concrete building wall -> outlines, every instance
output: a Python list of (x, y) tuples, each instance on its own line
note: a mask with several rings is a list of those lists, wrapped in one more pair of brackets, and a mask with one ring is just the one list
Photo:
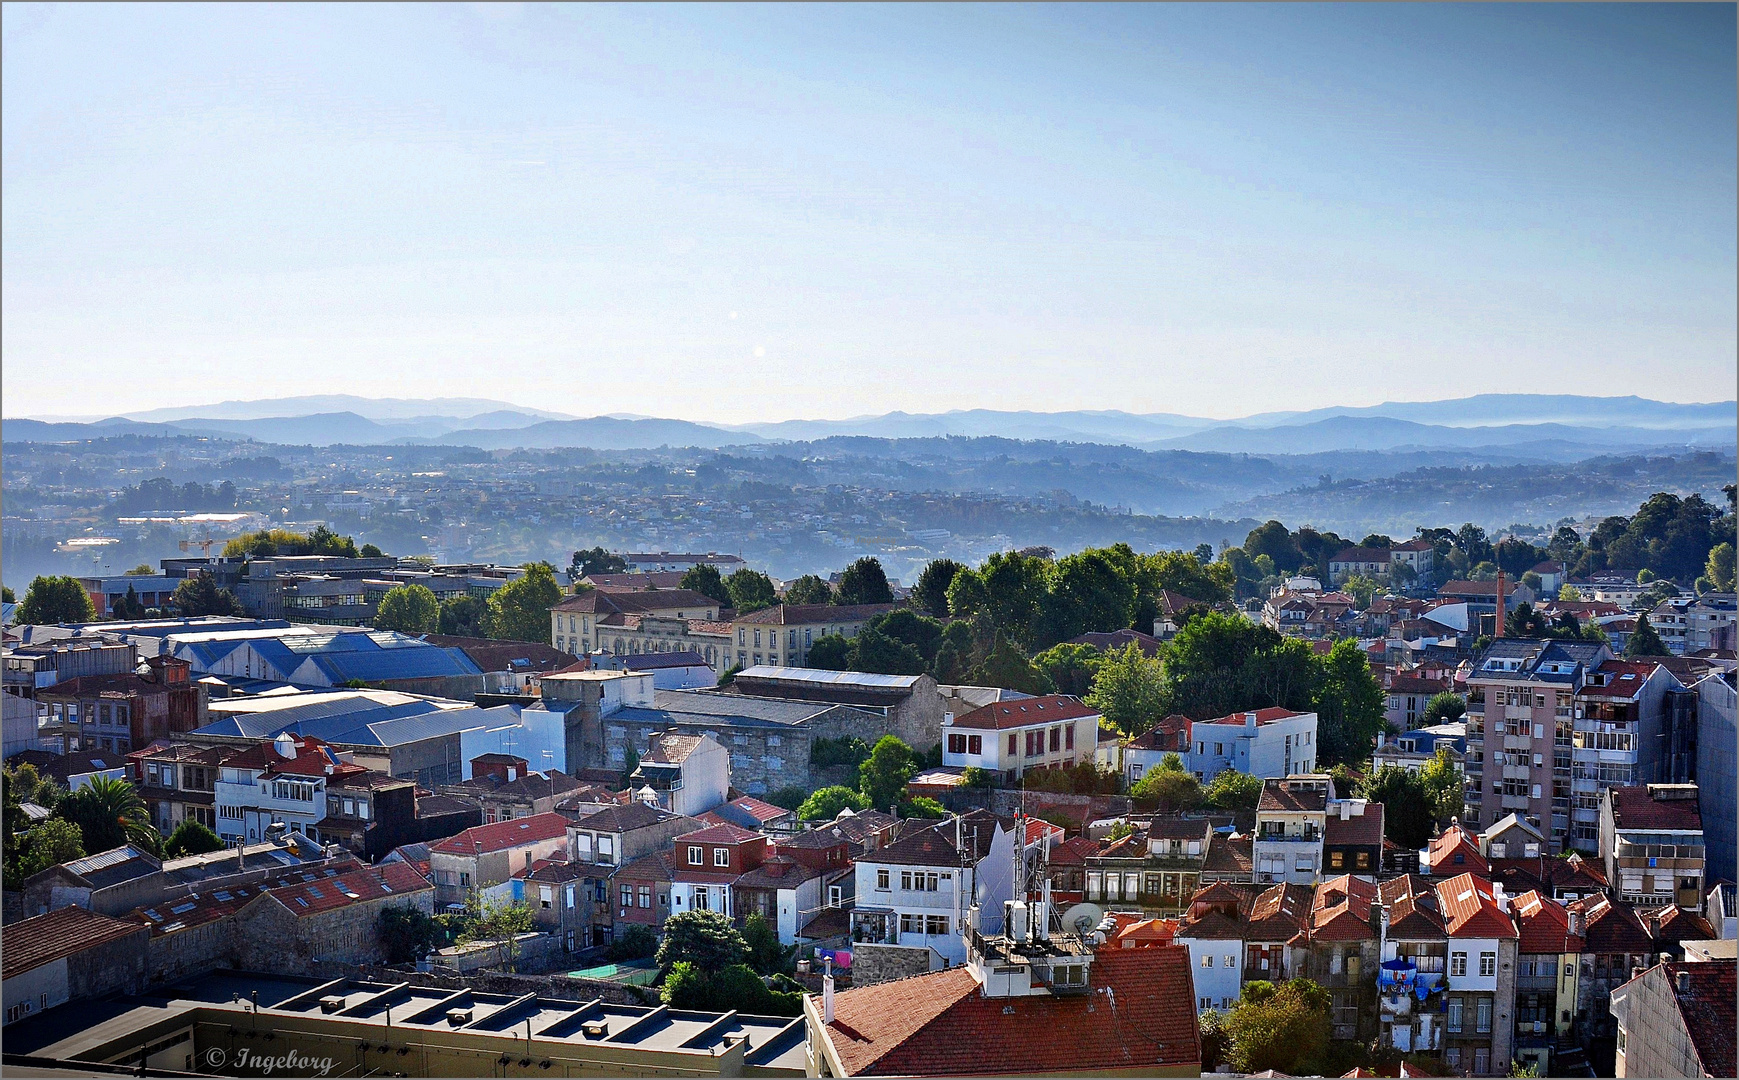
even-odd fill
[(1699, 787), (1699, 805), (1704, 833), (1707, 880), (1739, 880), (1739, 843), (1733, 809), (1739, 802), (1739, 725), (1735, 722), (1739, 709), (1739, 694), (1722, 678), (1710, 677), (1698, 682), (1698, 736), (1696, 781)]
[(1615, 1077), (1701, 1077), (1705, 1074), (1677, 1004), (1666, 967), (1656, 965), (1612, 996), (1612, 1010), (1619, 1026), (1618, 1046), (1615, 1058)]

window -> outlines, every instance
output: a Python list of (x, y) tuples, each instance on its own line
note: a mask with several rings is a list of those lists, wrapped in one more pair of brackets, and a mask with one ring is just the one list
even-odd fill
[(1301, 872), (1309, 872), (1313, 870), (1312, 858), (1306, 855), (1296, 857), (1295, 864), (1295, 870)]
[(1054, 727), (1050, 730), (1049, 737), (1049, 751), (1056, 752), (1061, 749), (1061, 727)]
[(639, 907), (643, 909), (650, 909), (652, 905), (652, 890), (650, 885), (639, 885), (638, 892)]
[[(1445, 1049), (1445, 1064), (1453, 1071), (1459, 1071), (1461, 1060), (1461, 1047), (1451, 1046)], [(1459, 1030), (1458, 1026), (1451, 1030)]]
[(983, 751), (983, 737), (979, 735), (969, 735), (967, 742), (967, 753), (974, 755), (980, 755)]
[(1462, 1031), (1463, 1005), (1461, 998), (1450, 998), (1447, 1005), (1446, 1030), (1453, 1032), (1458, 1032)]
[(1235, 954), (1226, 954), (1223, 958), (1223, 967), (1227, 969), (1231, 969), (1235, 967)]
[(930, 935), (942, 936), (948, 934), (948, 918), (944, 916), (926, 916), (925, 923), (925, 932)]
[(704, 865), (704, 847), (697, 845), (690, 845), (688, 848), (687, 860), (689, 865), (694, 866), (700, 866)]
[(1493, 952), (1482, 952), (1480, 955), (1480, 975), (1484, 977), (1489, 977), (1495, 975), (1496, 969), (1496, 954)]
[(1330, 867), (1334, 869), (1341, 869), (1344, 864), (1344, 856), (1342, 852), (1337, 850), (1330, 853)]
[(1476, 1032), (1481, 1033), (1487, 1033), (1491, 1032), (1492, 1003), (1490, 999), (1482, 998), (1476, 1004)]
[(967, 738), (964, 734), (954, 733), (950, 733), (948, 737), (948, 752), (952, 754), (966, 754)]
[(1467, 970), (1467, 954), (1463, 952), (1458, 952), (1451, 955), (1450, 973), (1451, 977), (1465, 977)]
[(886, 868), (878, 868), (876, 871), (876, 889), (883, 891), (889, 890), (890, 886), (889, 881), (890, 871)]
[(565, 887), (565, 905), (567, 909), (572, 910), (575, 906), (575, 889), (574, 885), (570, 883)]
[(730, 865), (730, 852), (728, 848), (722, 847), (716, 847), (713, 853), (714, 856), (713, 861), (715, 867), (723, 867), (728, 868)]
[(1018, 754), (1019, 750), (1019, 735), (1015, 732), (1010, 732), (1008, 736), (1008, 747), (1007, 751), (1008, 755), (1012, 757)]
[(1207, 970), (1213, 966), (1213, 956), (1205, 954), (1200, 957), (1200, 967)]
[(551, 886), (539, 885), (539, 903), (540, 909), (550, 909), (553, 905), (553, 890)]
[(1073, 750), (1075, 745), (1075, 729), (1073, 724), (1069, 724), (1064, 729), (1064, 747), (1068, 750)]

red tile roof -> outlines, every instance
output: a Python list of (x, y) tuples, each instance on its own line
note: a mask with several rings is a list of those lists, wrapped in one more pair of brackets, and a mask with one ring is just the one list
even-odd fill
[(845, 991), (836, 995), (834, 1021), (823, 1030), (847, 1075), (1023, 1075), (1198, 1068), (1201, 1056), (1188, 951), (1178, 945), (1147, 948), (1099, 950), (1089, 969), (1090, 993), (1064, 996), (1043, 995), (995, 999), (982, 996), (970, 971), (963, 967)]
[(1309, 886), (1292, 883), (1276, 884), (1258, 895), (1252, 905), (1248, 917), (1248, 938), (1257, 941), (1286, 941), (1291, 939), (1310, 917), (1313, 893)]
[(1063, 841), (1053, 846), (1049, 853), (1049, 860), (1052, 865), (1084, 866), (1087, 857), (1099, 855), (1100, 843), (1082, 836), (1078, 836)]
[(1604, 673), (1607, 677), (1606, 685), (1595, 685), (1591, 680), (1578, 691), (1579, 696), (1629, 699), (1638, 695), (1659, 665), (1651, 661), (1607, 660), (1596, 669), (1596, 673)]
[(1451, 937), (1474, 938), (1517, 938), (1518, 934), (1510, 916), (1497, 906), (1490, 883), (1469, 873), (1464, 873), (1437, 884), (1438, 906), (1445, 919), (1445, 928)]
[(147, 935), (145, 927), (133, 922), (116, 919), (75, 906), (67, 906), (11, 925), (6, 928), (3, 955), (0, 959), (0, 978), (10, 980), (45, 964), (137, 934)]
[(1584, 944), (1583, 936), (1571, 934), (1568, 910), (1550, 897), (1534, 890), (1515, 897), (1512, 908), (1519, 936), (1518, 953), (1523, 954), (1553, 954), (1582, 953)]
[[(1279, 707), (1271, 707), (1255, 710), (1256, 722), (1258, 726), (1303, 716), (1309, 714)], [(1244, 726), (1246, 713), (1239, 712), (1212, 719), (1198, 722), (1204, 724)]]
[(803, 605), (777, 604), (740, 617), (737, 622), (751, 624), (795, 625), (861, 622), (895, 609), (895, 604), (838, 605)]
[(1476, 838), (1458, 825), (1453, 825), (1430, 842), (1427, 860), (1428, 867), (1432, 876), (1444, 876), (1470, 871), (1484, 875), (1489, 873), (1489, 864), (1479, 852)]
[(1100, 715), (1098, 711), (1069, 696), (1052, 694), (1042, 696), (989, 704), (953, 719), (952, 726), (997, 730), (1039, 725), (1057, 721)]
[[(1736, 1048), (1736, 961), (1730, 958), (1707, 962), (1670, 963), (1665, 965), (1670, 987), (1705, 1074), (1709, 1076), (1739, 1076)], [(1678, 993), (1677, 984), (1679, 974), (1690, 974), (1690, 987), (1687, 993)]]
[(268, 890), (267, 894), (298, 917), (331, 911), (369, 900), (413, 894), (434, 887), (409, 863), (396, 861), (335, 877)]
[(1640, 916), (1658, 945), (1675, 945), (1688, 940), (1712, 940), (1719, 936), (1704, 918), (1677, 905), (1673, 904), (1647, 910)]
[(1324, 831), (1324, 845), (1330, 847), (1336, 847), (1354, 845), (1381, 846), (1383, 839), (1384, 806), (1381, 802), (1366, 801), (1362, 814), (1350, 815), (1344, 820), (1340, 819), (1335, 806), (1329, 806)]
[(1696, 796), (1680, 799), (1662, 799), (1652, 796), (1648, 787), (1609, 788), (1615, 826), (1622, 829), (1665, 830), (1700, 830), (1702, 825)]
[(568, 820), (563, 814), (552, 812), (471, 827), (432, 846), (430, 852), (461, 855), (500, 851), (551, 839), (565, 837)]
[(743, 796), (731, 801), (728, 805), (739, 809), (761, 822), (774, 821), (784, 817), (792, 816), (793, 812), (782, 807), (748, 796)]
[(1568, 907), (1573, 911), (1581, 911), (1584, 917), (1585, 952), (1598, 955), (1646, 955), (1654, 952), (1654, 941), (1629, 904), (1614, 904), (1608, 897), (1601, 895), (1572, 902)]
[(1372, 883), (1347, 874), (1324, 882), (1317, 887), (1312, 903), (1312, 911), (1306, 935), (1311, 941), (1342, 942), (1370, 940), (1378, 936), (1372, 920), (1372, 904), (1376, 897), (1376, 886)]

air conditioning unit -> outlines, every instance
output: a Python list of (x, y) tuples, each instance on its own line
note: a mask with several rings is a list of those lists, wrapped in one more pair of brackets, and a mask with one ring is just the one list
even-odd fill
[(446, 1015), (448, 1023), (455, 1026), (470, 1023), (473, 1017), (473, 1009), (455, 1009), (448, 1010)]

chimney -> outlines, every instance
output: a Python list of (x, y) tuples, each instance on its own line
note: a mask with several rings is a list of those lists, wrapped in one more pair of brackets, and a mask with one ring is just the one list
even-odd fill
[(1691, 974), (1687, 971), (1680, 971), (1675, 974), (1675, 985), (1677, 993), (1683, 995), (1687, 995), (1691, 993)]
[(1500, 568), (1497, 575), (1496, 584), (1496, 607), (1494, 633), (1494, 638), (1503, 638), (1505, 629), (1505, 592), (1503, 572)]
[(1257, 714), (1254, 712), (1246, 712), (1244, 715), (1244, 726), (1246, 734), (1254, 735), (1257, 725)]
[(823, 991), (822, 995), (823, 999), (822, 1008), (824, 1024), (831, 1024), (834, 1019), (834, 980), (831, 972), (832, 958), (830, 954), (825, 957), (825, 967), (822, 982)]
[(1583, 917), (1582, 912), (1575, 910), (1567, 910), (1568, 933), (1573, 936), (1581, 936), (1582, 932), (1582, 921)]

